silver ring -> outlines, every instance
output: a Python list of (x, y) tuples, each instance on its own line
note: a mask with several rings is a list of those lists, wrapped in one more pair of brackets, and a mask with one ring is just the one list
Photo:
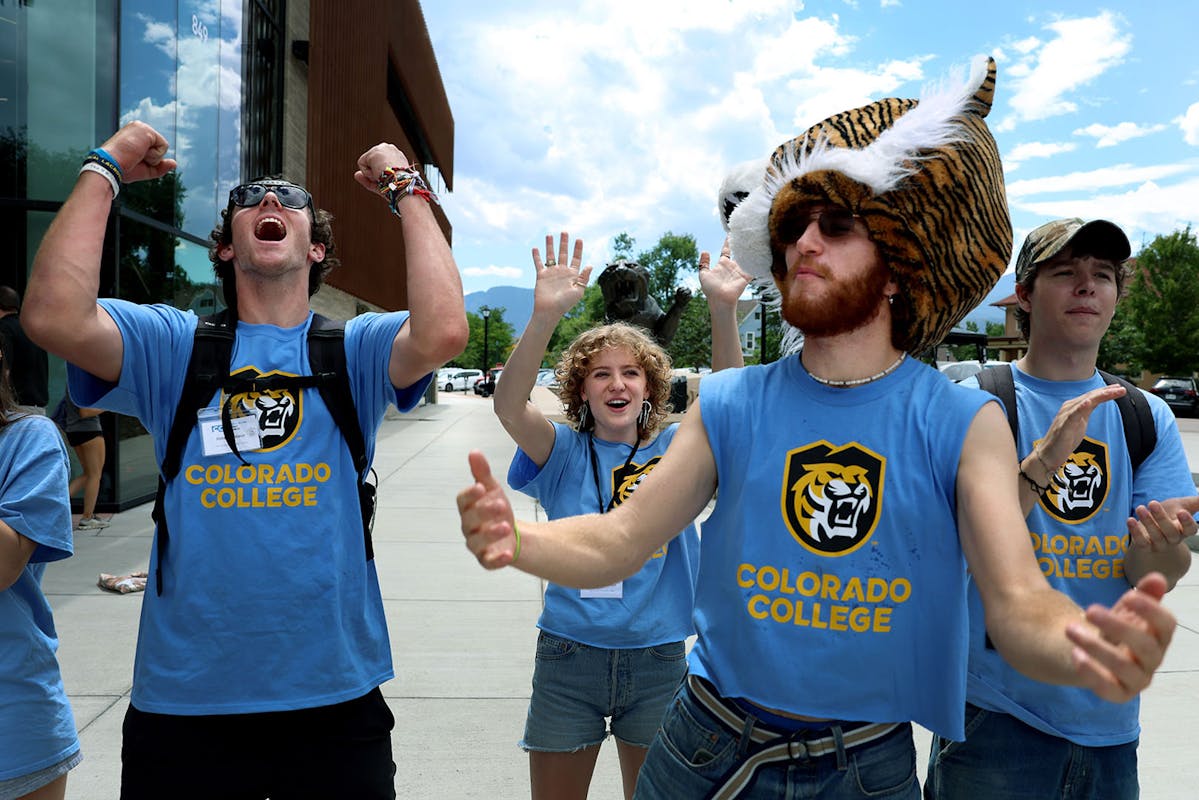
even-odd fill
[(544, 262), (544, 266), (549, 267), (556, 266), (557, 261), (553, 260), (548, 260)]

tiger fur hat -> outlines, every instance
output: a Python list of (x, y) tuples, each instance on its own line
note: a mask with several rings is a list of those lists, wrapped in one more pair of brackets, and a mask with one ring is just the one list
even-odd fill
[(846, 207), (859, 216), (900, 289), (892, 306), (892, 340), (897, 348), (918, 355), (934, 345), (990, 292), (1010, 261), (1013, 239), (998, 148), (985, 122), (994, 98), (996, 63), (983, 55), (974, 60), (968, 80), (927, 90), (919, 100), (890, 98), (831, 116), (776, 149), (760, 182), (728, 215), (733, 257), (760, 284), (771, 281), (771, 264), (782, 258), (785, 245), (777, 236), (780, 221), (796, 206), (824, 203)]

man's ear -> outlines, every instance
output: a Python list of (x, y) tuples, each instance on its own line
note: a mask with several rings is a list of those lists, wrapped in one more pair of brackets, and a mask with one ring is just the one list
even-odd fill
[(1031, 289), (1027, 288), (1023, 285), (1018, 283), (1014, 285), (1017, 301), (1021, 309), (1028, 313), (1031, 308)]
[(217, 254), (222, 261), (233, 261), (234, 250), (231, 242), (229, 243), (219, 245), (217, 249)]
[(309, 255), (311, 263), (322, 263), (325, 257), (326, 247), (323, 243), (314, 242), (310, 244), (310, 251)]

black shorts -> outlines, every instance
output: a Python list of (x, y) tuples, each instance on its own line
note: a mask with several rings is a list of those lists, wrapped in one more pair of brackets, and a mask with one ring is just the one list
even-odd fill
[(194, 800), (217, 798), (224, 800), (334, 800), (341, 797), (359, 800), (393, 800), (396, 796), (391, 741), (394, 718), (378, 687), (365, 696), (336, 705), (290, 711), (253, 714), (198, 716), (163, 715), (143, 712), (130, 705), (123, 724), (121, 800)]
[(93, 439), (103, 435), (101, 431), (82, 431), (80, 432), (66, 432), (66, 436), (68, 443), (71, 447), (77, 447)]

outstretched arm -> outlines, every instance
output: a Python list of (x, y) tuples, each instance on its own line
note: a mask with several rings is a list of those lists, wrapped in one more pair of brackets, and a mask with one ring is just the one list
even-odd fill
[[(395, 338), (389, 366), (389, 378), (397, 389), (410, 386), (461, 352), (465, 348), (469, 333), (465, 313), (462, 284), (449, 246), (428, 201), (418, 191), (401, 195), (395, 207), (400, 215), (404, 244), (407, 296), (411, 316)], [(380, 143), (359, 156), (354, 179), (372, 193), (380, 193), (379, 181), (384, 171), (390, 169), (408, 169), (409, 162), (402, 152), (392, 144)]]
[(539, 250), (533, 247), (532, 258), (535, 274), (535, 288), (533, 313), (520, 339), (506, 363), (495, 390), (494, 409), (505, 429), (520, 448), (540, 467), (548, 460), (554, 443), (554, 430), (540, 410), (529, 398), (549, 342), (560, 319), (582, 299), (592, 267), (581, 268), (583, 247), (582, 239), (576, 241), (568, 263), (569, 234), (562, 231), (556, 259), (554, 255), (553, 236), (546, 235), (546, 260), (543, 264)]
[[(33, 263), (32, 272), (21, 315), (22, 324), (29, 337), (46, 350), (106, 381), (118, 381), (123, 357), (123, 343), (117, 325), (97, 303), (101, 257), (109, 213), (114, 199), (112, 188), (104, 176), (91, 172), (83, 172), (43, 239)], [(152, 127), (137, 121), (125, 125), (101, 146), (118, 162), (125, 183), (161, 177), (176, 166), (175, 160), (164, 158), (169, 143)]]
[[(491, 569), (511, 565), (561, 585), (584, 588), (605, 586), (634, 574), (656, 550), (693, 522), (716, 490), (716, 467), (698, 406), (689, 411), (659, 464), (628, 499), (608, 513), (569, 517), (542, 523), (515, 521), (510, 503), (482, 454), (475, 450), (469, 457), (475, 483), (458, 494), (458, 506), (467, 546), (484, 568)], [(515, 530), (521, 535), (518, 554)]]
[(18, 533), (6, 523), (0, 521), (0, 591), (6, 590), (14, 584), (20, 576), (37, 546), (34, 541)]
[(1159, 602), (1166, 585), (1161, 575), (1153, 574), (1145, 578), (1109, 609), (1093, 605), (1084, 614), (1069, 598), (1051, 588), (1038, 568), (1017, 501), (1015, 452), (1006, 419), (996, 403), (987, 403), (972, 422), (962, 452), (957, 481), (958, 521), (963, 550), (984, 604), (987, 631), (1006, 660), (1026, 675), (1045, 682), (1085, 686), (1111, 702), (1125, 702), (1145, 688), (1159, 665), (1177, 624), (1174, 618)]
[(725, 239), (716, 266), (710, 266), (710, 255), (706, 250), (699, 255), (699, 280), (709, 307), (712, 338), (711, 346), (713, 371), (744, 366), (744, 360), (738, 335), (736, 313), (738, 300), (748, 284), (749, 278), (731, 258), (729, 239)]

